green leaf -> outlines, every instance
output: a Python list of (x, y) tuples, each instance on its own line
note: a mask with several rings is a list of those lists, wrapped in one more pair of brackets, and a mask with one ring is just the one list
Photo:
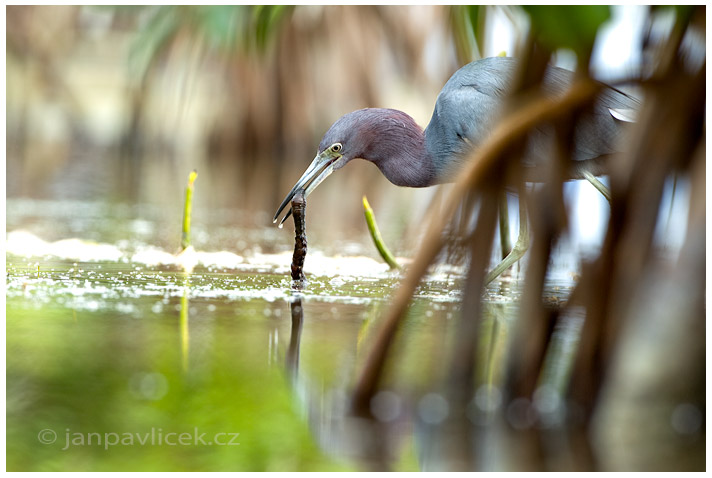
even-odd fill
[(199, 6), (195, 7), (198, 26), (198, 35), (204, 37), (210, 46), (227, 50), (234, 48), (238, 41), (239, 27), (237, 20), (238, 15), (241, 13), (238, 6), (219, 5), (217, 6)]
[(605, 5), (555, 6), (528, 5), (522, 7), (530, 18), (534, 34), (544, 45), (552, 50), (563, 48), (569, 48), (578, 54), (588, 56), (593, 46), (598, 29), (604, 22), (610, 18), (610, 7)]
[(174, 8), (172, 7), (160, 6), (155, 8), (152, 15), (144, 28), (140, 31), (130, 47), (129, 56), (129, 66), (133, 78), (137, 78), (142, 79), (149, 69), (153, 62), (157, 60), (166, 46), (170, 43), (180, 28), (180, 24)]
[(257, 6), (253, 7), (253, 12), (252, 25), (253, 29), (252, 33), (254, 42), (258, 50), (263, 51), (266, 47), (269, 40), (274, 34), (278, 30), (278, 26), (281, 20), (290, 12), (293, 7), (278, 5), (265, 5), (263, 6)]
[(484, 17), (485, 13), (484, 6), (471, 6), (455, 5), (450, 7), (449, 19), (456, 50), (457, 58), (459, 62), (464, 64), (481, 57), (482, 48)]
[(475, 44), (475, 47), (481, 55), (483, 52), (484, 30), (484, 9), (487, 8), (483, 5), (468, 5), (466, 8), (468, 18), (471, 26)]

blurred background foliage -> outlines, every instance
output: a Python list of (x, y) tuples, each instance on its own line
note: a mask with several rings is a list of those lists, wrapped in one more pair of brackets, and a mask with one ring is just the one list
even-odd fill
[[(463, 62), (454, 51), (449, 20), (453, 13), (445, 7), (333, 6), (219, 6), (77, 7), (12, 6), (7, 9), (7, 79), (8, 195), (39, 198), (147, 202), (170, 207), (180, 192), (185, 174), (196, 167), (204, 190), (196, 196), (197, 207), (244, 209), (255, 224), (268, 224), (268, 217), (312, 157), (322, 134), (336, 118), (349, 111), (368, 106), (395, 107), (409, 112), (422, 125), (427, 124), (436, 96), (444, 81)], [(357, 163), (348, 178), (340, 177), (325, 188), (324, 196), (346, 196), (341, 209), (310, 206), (312, 213), (326, 218), (324, 222), (362, 230), (360, 195), (366, 192), (373, 201), (401, 205), (379, 212), (386, 222), (402, 214), (413, 193), (394, 191), (373, 167)]]

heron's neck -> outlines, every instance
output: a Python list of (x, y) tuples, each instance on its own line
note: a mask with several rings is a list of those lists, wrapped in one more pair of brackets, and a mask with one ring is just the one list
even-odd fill
[(425, 187), (439, 183), (432, 156), (427, 151), (424, 132), (410, 116), (405, 113), (395, 110), (383, 110), (386, 117), (382, 123), (375, 140), (363, 157), (375, 163), (387, 179), (395, 185), (410, 187)]
[(436, 172), (433, 166), (432, 158), (426, 150), (423, 137), (416, 140), (409, 138), (402, 143), (399, 151), (392, 155), (376, 163), (385, 177), (394, 184), (399, 186), (416, 187), (426, 187), (436, 184)]

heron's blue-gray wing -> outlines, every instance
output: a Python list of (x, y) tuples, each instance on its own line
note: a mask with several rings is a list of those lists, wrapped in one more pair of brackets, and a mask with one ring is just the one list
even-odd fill
[(435, 167), (440, 182), (450, 181), (458, 170), (467, 153), (482, 142), (492, 130), (492, 123), (498, 114), (515, 65), (515, 60), (511, 58), (494, 57), (477, 61), (464, 66), (451, 77), (438, 95), (432, 118), (425, 131), (426, 147)]

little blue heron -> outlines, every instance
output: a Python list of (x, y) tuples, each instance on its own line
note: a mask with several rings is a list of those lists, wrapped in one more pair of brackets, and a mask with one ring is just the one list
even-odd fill
[[(501, 115), (508, 88), (517, 66), (517, 59), (505, 57), (491, 57), (467, 64), (454, 73), (438, 95), (431, 120), (424, 132), (408, 114), (395, 109), (369, 108), (358, 110), (344, 115), (331, 126), (320, 142), (316, 157), (280, 205), (274, 217), (274, 223), (299, 189), (304, 189), (306, 197), (333, 171), (340, 169), (353, 159), (360, 158), (374, 163), (388, 180), (397, 186), (425, 187), (453, 181), (460, 167), (470, 152), (486, 139), (495, 122)], [(572, 178), (590, 178), (604, 173), (603, 165), (605, 158), (619, 151), (617, 144), (622, 131), (621, 123), (629, 121), (638, 106), (637, 100), (613, 88), (606, 87), (600, 93), (592, 109), (581, 118), (575, 129), (572, 154), (577, 170), (572, 172)], [(545, 128), (533, 131), (525, 148), (523, 160), (525, 165), (534, 168), (553, 154), (553, 133)], [(564, 92), (573, 81), (573, 72), (550, 66), (546, 71), (543, 82), (543, 91), (547, 94), (556, 95)], [(281, 221), (280, 226), (290, 214), (290, 209)]]

